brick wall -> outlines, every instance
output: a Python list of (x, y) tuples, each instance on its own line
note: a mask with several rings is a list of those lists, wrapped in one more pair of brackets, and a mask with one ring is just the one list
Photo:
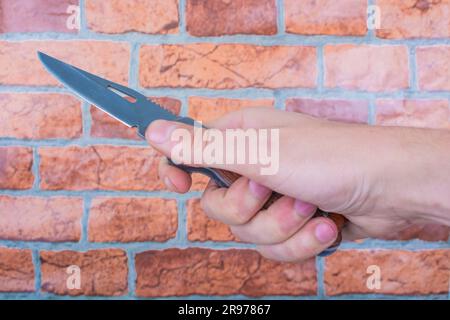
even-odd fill
[[(344, 244), (339, 252), (326, 259), (319, 258), (300, 264), (283, 264), (263, 259), (248, 245), (237, 241), (225, 225), (207, 219), (197, 203), (206, 179), (195, 176), (193, 191), (181, 196), (164, 190), (156, 175), (157, 153), (137, 138), (133, 132), (87, 104), (74, 98), (47, 73), (36, 59), (36, 50), (41, 50), (93, 72), (138, 89), (175, 112), (204, 120), (236, 109), (260, 105), (310, 114), (330, 119), (381, 125), (405, 125), (450, 129), (450, 0), (316, 0), (78, 0), (0, 0), (0, 298), (28, 297), (97, 296), (133, 298), (171, 296), (260, 296), (305, 298), (448, 297), (450, 268), (449, 229), (441, 226), (413, 227), (392, 241), (370, 240)], [(366, 25), (367, 5), (379, 5), (382, 29), (373, 30)], [(73, 265), (81, 267), (81, 289), (67, 289), (67, 267)], [(368, 289), (366, 284), (370, 264), (381, 267), (381, 289)], [(67, 28), (71, 18), (67, 11), (70, 5), (81, 6), (81, 30)]]

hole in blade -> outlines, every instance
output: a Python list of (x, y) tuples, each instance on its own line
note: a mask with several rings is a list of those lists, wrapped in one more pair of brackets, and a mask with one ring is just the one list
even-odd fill
[(119, 89), (115, 88), (111, 86), (108, 86), (108, 89), (115, 93), (121, 97), (132, 103), (135, 103), (137, 100), (138, 99), (124, 92)]

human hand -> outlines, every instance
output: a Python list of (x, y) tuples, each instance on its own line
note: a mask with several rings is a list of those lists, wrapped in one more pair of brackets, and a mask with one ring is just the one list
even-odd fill
[[(227, 188), (219, 188), (215, 183), (210, 182), (201, 199), (202, 207), (209, 217), (230, 225), (232, 232), (243, 241), (258, 244), (258, 250), (266, 257), (278, 260), (289, 261), (303, 260), (316, 255), (331, 245), (337, 237), (337, 228), (331, 220), (323, 217), (311, 218), (318, 207), (325, 211), (342, 213), (349, 221), (343, 231), (343, 238), (348, 240), (370, 237), (388, 238), (413, 223), (428, 222), (422, 213), (429, 209), (417, 193), (429, 185), (439, 192), (434, 197), (440, 202), (439, 195), (448, 191), (448, 178), (442, 178), (441, 173), (409, 174), (427, 164), (423, 155), (432, 152), (424, 134), (424, 130), (407, 128), (385, 128), (326, 121), (299, 114), (264, 108), (249, 108), (234, 112), (207, 124), (207, 127), (218, 129), (279, 128), (279, 170), (273, 175), (260, 175), (260, 164), (216, 164), (212, 165), (185, 163), (192, 166), (208, 166), (235, 172), (244, 175)], [(180, 127), (192, 132), (193, 128), (180, 123), (159, 120), (151, 124), (145, 135), (150, 144), (166, 156), (173, 156), (171, 152), (176, 143), (170, 139), (172, 131)], [(192, 184), (189, 174), (171, 165), (164, 158), (159, 165), (159, 175), (170, 190), (182, 193), (187, 192)], [(430, 140), (441, 139), (446, 146), (450, 142), (448, 132), (426, 130)], [(261, 210), (273, 190), (284, 195), (266, 210)], [(411, 158), (417, 159), (417, 165), (411, 164)], [(417, 195), (411, 199), (406, 199), (408, 194)], [(417, 147), (417, 140), (425, 142)], [(413, 187), (420, 184), (421, 188)]]

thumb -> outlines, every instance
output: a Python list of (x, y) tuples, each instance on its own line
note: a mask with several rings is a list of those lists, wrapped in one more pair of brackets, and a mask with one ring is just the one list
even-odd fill
[[(182, 164), (195, 167), (208, 167), (232, 171), (261, 183), (265, 182), (264, 175), (275, 175), (279, 168), (279, 135), (268, 133), (277, 129), (222, 129), (194, 127), (182, 123), (163, 120), (156, 120), (150, 124), (146, 132), (146, 139), (153, 147), (177, 164)], [(264, 135), (260, 134), (262, 130), (267, 130)]]

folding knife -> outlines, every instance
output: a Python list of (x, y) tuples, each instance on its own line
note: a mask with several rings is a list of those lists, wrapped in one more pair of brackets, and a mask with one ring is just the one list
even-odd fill
[[(79, 96), (129, 127), (136, 127), (139, 136), (144, 138), (147, 127), (155, 120), (161, 119), (171, 121), (175, 121), (190, 125), (195, 125), (196, 121), (190, 118), (177, 116), (155, 103), (147, 99), (148, 98), (136, 91), (127, 87), (102, 78), (61, 61), (54, 58), (41, 52), (38, 52), (38, 57), (49, 73), (50, 73), (66, 87)], [(176, 165), (169, 159), (170, 164), (176, 166), (189, 173), (197, 172), (206, 175), (215, 181), (218, 186), (223, 187), (228, 187), (241, 176), (240, 175), (229, 171), (205, 167), (201, 168), (182, 165)], [(345, 218), (338, 214), (332, 213), (328, 213), (318, 209), (315, 216), (324, 216), (332, 219), (340, 231), (345, 222)], [(340, 244), (341, 238), (340, 232), (338, 238), (334, 244), (319, 255), (326, 256), (334, 252)], [(283, 195), (273, 192), (271, 196), (264, 206), (266, 208)], [(133, 101), (126, 100), (123, 96), (133, 97)]]

